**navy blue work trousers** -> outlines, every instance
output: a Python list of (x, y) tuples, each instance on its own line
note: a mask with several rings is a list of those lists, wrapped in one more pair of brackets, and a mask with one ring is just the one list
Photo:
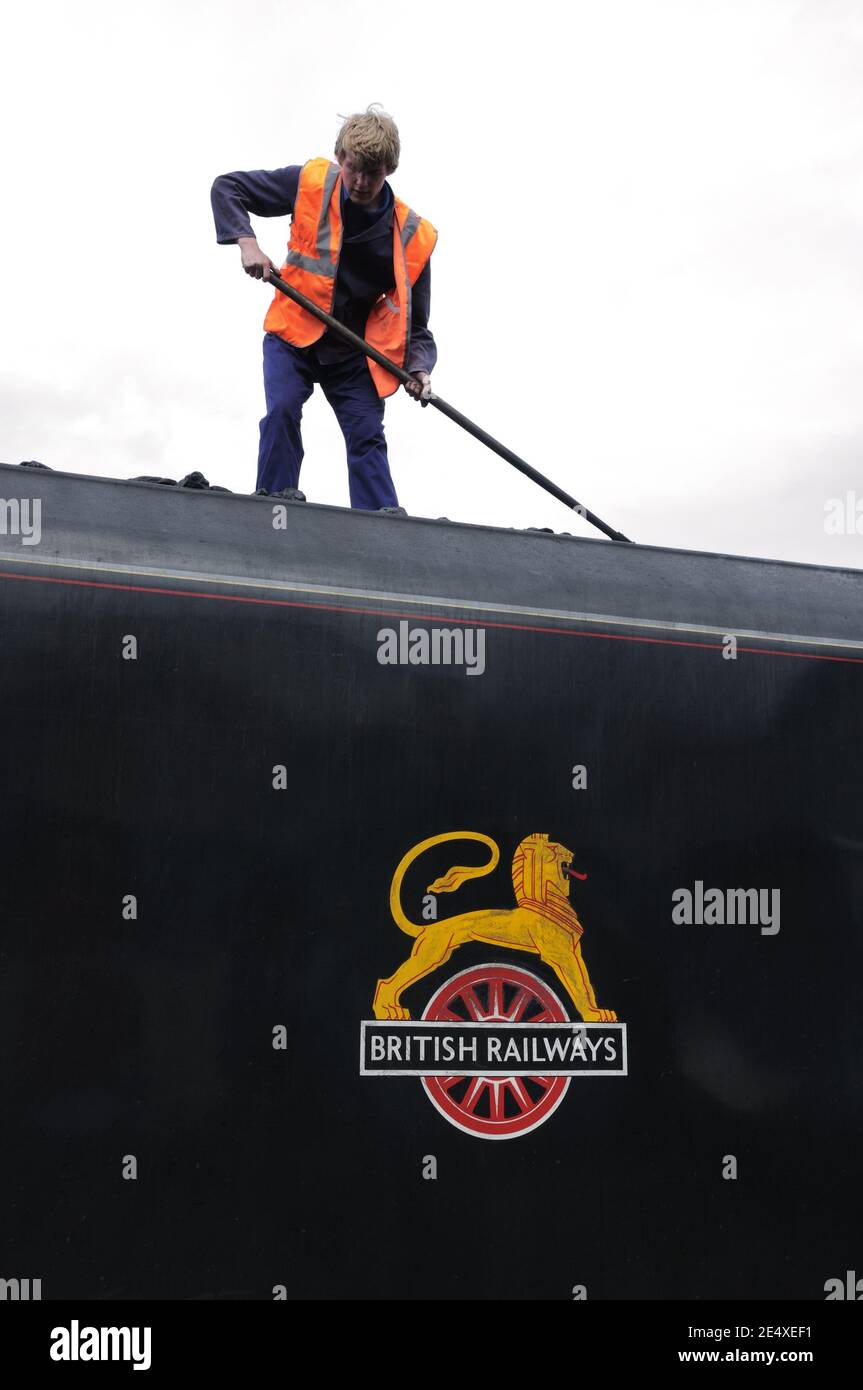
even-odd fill
[(297, 488), (304, 453), (301, 434), (302, 408), (318, 382), (336, 415), (346, 443), (351, 507), (368, 510), (399, 505), (390, 472), (383, 426), (384, 400), (378, 395), (364, 356), (359, 353), (337, 363), (321, 364), (275, 334), (266, 333), (263, 346), (264, 380), (267, 413), (260, 423), (257, 487), (272, 493), (283, 488)]

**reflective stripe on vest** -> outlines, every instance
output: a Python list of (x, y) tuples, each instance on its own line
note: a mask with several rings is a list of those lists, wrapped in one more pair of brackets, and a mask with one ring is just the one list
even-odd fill
[[(341, 210), (341, 176), (339, 166), (324, 158), (309, 160), (301, 169), (286, 262), (280, 272), (282, 278), (325, 311), (331, 313), (343, 234)], [(393, 237), (393, 264), (395, 284), (389, 295), (381, 294), (368, 315), (364, 338), (398, 365), (403, 367), (410, 337), (412, 289), (434, 249), (438, 234), (433, 226), (394, 196)], [(264, 328), (298, 347), (307, 347), (323, 336), (325, 324), (277, 290), (264, 321)], [(370, 359), (366, 359), (379, 396), (386, 397), (395, 392), (399, 383), (390, 372)]]

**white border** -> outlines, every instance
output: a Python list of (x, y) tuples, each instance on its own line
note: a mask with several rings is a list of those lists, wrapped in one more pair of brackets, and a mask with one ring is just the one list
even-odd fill
[[(407, 1020), (361, 1020), (360, 1043), (360, 1076), (412, 1077), (449, 1076), (480, 1077), (489, 1081), (501, 1081), (513, 1076), (543, 1076), (562, 1077), (591, 1076), (628, 1076), (627, 1041), (626, 1022), (602, 1023), (579, 1023), (569, 1020), (553, 1023), (469, 1022), (432, 1021), (419, 1018)], [(553, 1069), (539, 1062), (528, 1068), (512, 1069), (488, 1074), (476, 1071), (461, 1071), (451, 1065), (447, 1067), (431, 1067), (420, 1070), (364, 1070), (365, 1038), (368, 1026), (390, 1028), (422, 1026), (426, 1030), (449, 1031), (460, 1028), (495, 1030), (515, 1028), (559, 1029), (568, 1027), (574, 1035), (590, 1029), (619, 1030), (621, 1037), (621, 1066), (607, 1069)]]

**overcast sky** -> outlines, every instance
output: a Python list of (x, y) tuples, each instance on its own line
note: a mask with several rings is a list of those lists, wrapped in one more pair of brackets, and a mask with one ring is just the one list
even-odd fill
[[(0, 96), (4, 151), (0, 461), (36, 458), (56, 468), (121, 477), (201, 471), (215, 484), (253, 491), (260, 415), (262, 322), (271, 291), (242, 274), (237, 247), (217, 247), (208, 197), (214, 176), (235, 169), (272, 168), (331, 153), (341, 116), (379, 100), (399, 123), (403, 155), (391, 187), (438, 228), (430, 323), (440, 350), (433, 389), (618, 528), (646, 543), (863, 567), (863, 535), (826, 533), (825, 505), (851, 491), (863, 507), (863, 8), (859, 0), (505, 0), (446, 0), (394, 10), (353, 0), (147, 0), (147, 4), (48, 1), (5, 9)], [(414, 515), (597, 534), (433, 409), (422, 409), (401, 390), (386, 405), (390, 460), (401, 503)], [(311, 501), (348, 505), (343, 439), (319, 389), (305, 408), (302, 486)], [(257, 219), (258, 241), (278, 264), (283, 260), (289, 219)]]

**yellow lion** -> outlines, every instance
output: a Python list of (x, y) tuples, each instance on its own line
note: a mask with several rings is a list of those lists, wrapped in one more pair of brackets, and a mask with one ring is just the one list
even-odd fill
[(453, 840), (474, 840), (486, 845), (492, 853), (487, 864), (475, 867), (457, 866), (428, 886), (428, 893), (454, 892), (464, 881), (492, 873), (499, 861), (499, 848), (494, 840), (480, 832), (446, 832), (421, 841), (405, 854), (394, 873), (390, 893), (390, 906), (394, 920), (401, 930), (416, 940), (412, 953), (390, 978), (378, 981), (373, 1004), (376, 1019), (408, 1019), (411, 1013), (399, 1003), (402, 992), (449, 959), (456, 948), (472, 940), (535, 953), (556, 972), (584, 1022), (616, 1022), (616, 1012), (598, 1007), (579, 942), (583, 929), (569, 902), (573, 852), (540, 833), (527, 836), (517, 846), (512, 863), (512, 877), (517, 907), (513, 909), (484, 909), (421, 925), (409, 922), (402, 909), (400, 896), (403, 877), (410, 866), (426, 849)]

